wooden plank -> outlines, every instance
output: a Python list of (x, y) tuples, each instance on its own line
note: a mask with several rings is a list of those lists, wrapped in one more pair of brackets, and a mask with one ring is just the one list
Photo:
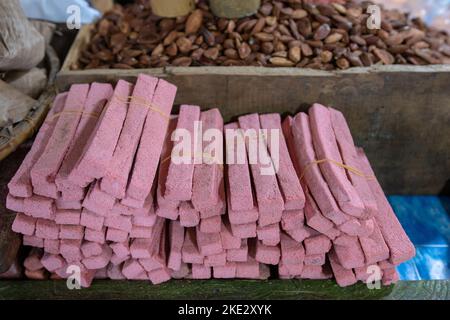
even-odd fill
[(358, 284), (350, 287), (342, 288), (338, 287), (334, 281), (296, 280), (272, 280), (266, 281), (244, 280), (196, 280), (192, 281), (186, 280), (175, 280), (155, 286), (146, 281), (122, 281), (96, 280), (90, 288), (78, 290), (68, 290), (64, 281), (28, 281), (0, 281), (0, 299), (116, 299), (120, 300), (129, 299), (170, 299), (175, 300), (179, 299), (194, 300), (223, 299), (243, 300), (250, 299), (287, 299), (291, 300), (312, 299), (450, 299), (449, 286), (450, 281), (446, 280), (436, 281), (402, 281), (393, 286), (370, 290), (363, 284)]
[(73, 43), (66, 57), (61, 69), (63, 71), (69, 71), (75, 62), (79, 59), (81, 51), (80, 49), (85, 47), (89, 42), (91, 38), (91, 31), (94, 26), (92, 25), (84, 25), (77, 34)]

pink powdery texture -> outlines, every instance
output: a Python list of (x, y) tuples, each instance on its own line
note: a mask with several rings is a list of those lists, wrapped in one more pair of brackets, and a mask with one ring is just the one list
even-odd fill
[[(344, 115), (337, 110), (316, 103), (308, 112), (282, 118), (279, 114), (251, 114), (238, 117), (236, 122), (225, 124), (219, 109), (202, 110), (200, 106), (182, 105), (178, 115), (171, 114), (177, 88), (166, 81), (146, 75), (139, 75), (135, 84), (121, 80), (115, 85), (97, 83), (72, 86), (68, 92), (58, 95), (27, 156), (8, 186), (7, 207), (17, 213), (11, 229), (23, 235), (23, 245), (34, 247), (24, 261), (25, 274), (40, 280), (51, 274), (51, 279), (67, 278), (71, 272), (67, 267), (76, 266), (81, 270), (81, 286), (88, 287), (94, 279), (145, 280), (155, 285), (174, 279), (264, 279), (277, 276), (281, 279), (335, 279), (340, 286), (369, 281), (368, 273), (375, 267), (381, 269), (379, 281), (386, 286), (399, 280), (395, 267), (414, 256), (415, 249), (392, 210), (363, 151), (355, 145)], [(188, 162), (177, 162), (181, 149)], [(189, 134), (191, 139), (183, 142), (182, 134)]]

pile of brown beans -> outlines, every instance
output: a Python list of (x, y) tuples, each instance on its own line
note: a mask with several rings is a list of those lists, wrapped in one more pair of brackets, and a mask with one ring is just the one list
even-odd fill
[(369, 66), (376, 64), (406, 64), (421, 65), (450, 63), (450, 34), (427, 26), (418, 18), (410, 19), (406, 13), (382, 9), (381, 29), (369, 29), (367, 25), (369, 1), (360, 2), (350, 1), (344, 4), (313, 4), (300, 0), (263, 0), (260, 9), (255, 15), (238, 19), (216, 18), (210, 11), (206, 1), (200, 0), (195, 11), (188, 16), (173, 18), (162, 18), (151, 14), (150, 1), (138, 0), (133, 4), (125, 6), (116, 5), (112, 11), (106, 13), (93, 29), (90, 43), (82, 50), (78, 62), (70, 67), (74, 69), (116, 68), (123, 69), (163, 67), (168, 66), (245, 66), (296, 67), (329, 70)]

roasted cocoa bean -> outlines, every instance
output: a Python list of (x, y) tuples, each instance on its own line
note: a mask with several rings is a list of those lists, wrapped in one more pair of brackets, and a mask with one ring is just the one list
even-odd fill
[(139, 1), (123, 6), (117, 5), (97, 22), (91, 36), (91, 40), (81, 51), (78, 61), (70, 67), (74, 69), (115, 68), (127, 69), (135, 68), (163, 67), (168, 65), (185, 66), (217, 65), (228, 66), (289, 66), (313, 68), (322, 70), (343, 69), (354, 66), (369, 66), (373, 64), (427, 64), (450, 63), (450, 36), (446, 33), (429, 27), (420, 19), (410, 19), (406, 13), (382, 9), (381, 30), (369, 30), (366, 25), (369, 14), (365, 13), (369, 1), (360, 2), (349, 0), (344, 3), (315, 4), (311, 1), (289, 0), (263, 0), (259, 11), (254, 15), (237, 19), (218, 18), (212, 14), (206, 0), (199, 0), (194, 11), (186, 16), (174, 18), (162, 18), (152, 15), (150, 1)]

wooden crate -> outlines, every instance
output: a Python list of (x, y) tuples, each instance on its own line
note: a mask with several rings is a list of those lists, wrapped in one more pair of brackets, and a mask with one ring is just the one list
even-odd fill
[(317, 102), (332, 106), (343, 111), (348, 121), (357, 144), (364, 148), (386, 193), (393, 194), (439, 194), (449, 180), (450, 163), (450, 65), (420, 66), (376, 66), (369, 68), (354, 68), (343, 71), (322, 71), (294, 68), (228, 67), (172, 67), (149, 69), (121, 70), (93, 70), (71, 71), (70, 67), (78, 58), (81, 48), (89, 41), (91, 26), (85, 26), (80, 31), (57, 78), (58, 89), (65, 90), (73, 83), (99, 81), (114, 82), (120, 79), (134, 81), (140, 72), (164, 78), (178, 86), (176, 104), (196, 104), (204, 108), (219, 107), (226, 121), (235, 119), (237, 115), (254, 112), (277, 112), (288, 114), (304, 111), (313, 103)]

